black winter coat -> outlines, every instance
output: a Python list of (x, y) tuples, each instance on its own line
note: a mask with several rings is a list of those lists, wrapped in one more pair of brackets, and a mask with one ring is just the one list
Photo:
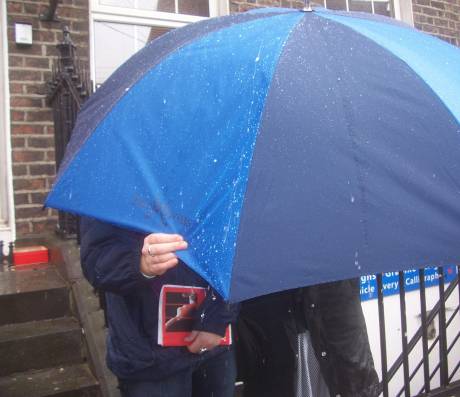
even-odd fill
[(297, 361), (297, 334), (308, 328), (315, 353), (320, 365), (322, 375), (329, 389), (331, 396), (352, 397), (378, 397), (379, 384), (369, 345), (366, 327), (360, 301), (358, 280), (353, 279), (302, 288), (253, 299), (243, 303), (238, 323), (237, 359), (240, 379), (246, 382), (245, 397), (291, 397), (295, 396), (295, 381)]
[(226, 326), (236, 319), (237, 307), (226, 303), (212, 291), (205, 281), (182, 263), (167, 271), (164, 275), (149, 279), (145, 278), (140, 272), (140, 255), (145, 235), (120, 228), (88, 218), (81, 218), (81, 259), (84, 275), (93, 286), (105, 293), (108, 323), (107, 364), (118, 378), (128, 380), (157, 380), (190, 367), (196, 362), (213, 356), (229, 348), (221, 345), (202, 355), (192, 354), (184, 347), (162, 347), (157, 344), (158, 318), (158, 298), (162, 285), (169, 284), (207, 287), (209, 292), (196, 314), (194, 329), (224, 335)]

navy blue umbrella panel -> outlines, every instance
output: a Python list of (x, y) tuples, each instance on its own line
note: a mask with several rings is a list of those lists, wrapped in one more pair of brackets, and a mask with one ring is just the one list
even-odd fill
[(224, 298), (235, 301), (280, 290), (380, 272), (460, 261), (460, 51), (451, 45), (389, 19), (363, 14), (350, 14), (317, 9), (311, 12), (277, 8), (255, 11), (196, 23), (169, 33), (150, 44), (122, 65), (87, 102), (79, 114), (71, 141), (46, 206), (85, 215), (137, 230), (182, 233), (191, 247), (179, 255), (193, 269), (209, 281)]

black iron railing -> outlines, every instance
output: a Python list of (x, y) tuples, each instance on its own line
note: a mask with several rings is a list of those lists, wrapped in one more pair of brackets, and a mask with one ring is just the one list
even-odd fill
[[(460, 338), (459, 305), (455, 308), (449, 318), (446, 317), (446, 301), (457, 291), (460, 299), (459, 269), (457, 265), (457, 276), (450, 283), (447, 288), (444, 282), (445, 276), (443, 267), (437, 267), (439, 278), (439, 300), (430, 311), (427, 311), (425, 276), (425, 268), (418, 271), (420, 286), (419, 294), (420, 298), (421, 326), (408, 341), (407, 334), (406, 295), (403, 271), (399, 273), (399, 295), (401, 319), (401, 341), (402, 351), (400, 355), (388, 370), (387, 349), (388, 343), (386, 338), (382, 275), (377, 275), (378, 299), (382, 375), (381, 390), (382, 397), (439, 396), (447, 396), (460, 395), (460, 382), (454, 382), (454, 378), (460, 367), (460, 357), (451, 357), (458, 362), (449, 370), (449, 359), (453, 353), (454, 347), (460, 347)], [(393, 396), (389, 396), (389, 384), (397, 372), (403, 370), (403, 384), (398, 393)], [(422, 347), (422, 356), (410, 371), (409, 358), (414, 359), (414, 348), (421, 341)], [(423, 386), (418, 390), (411, 390), (411, 382), (419, 371), (423, 372)], [(428, 331), (438, 317), (438, 334), (429, 345)], [(436, 364), (430, 369), (430, 354), (436, 346), (439, 350), (439, 358)], [(448, 342), (447, 333), (449, 329), (457, 331), (450, 344)], [(440, 386), (432, 387), (435, 377)]]
[[(76, 120), (77, 114), (83, 103), (91, 93), (91, 85), (86, 69), (78, 59), (75, 46), (72, 42), (68, 29), (65, 27), (63, 33), (63, 41), (57, 47), (59, 54), (58, 58), (55, 62), (51, 80), (47, 82), (47, 93), (46, 97), (47, 103), (53, 110), (54, 126), (55, 148), (56, 170), (60, 166)], [(57, 229), (58, 233), (64, 237), (78, 237), (78, 220), (76, 216), (59, 211), (58, 216), (58, 222)]]

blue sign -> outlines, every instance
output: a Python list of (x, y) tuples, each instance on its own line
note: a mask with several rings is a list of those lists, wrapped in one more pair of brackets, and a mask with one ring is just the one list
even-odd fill
[[(377, 298), (378, 294), (377, 289), (377, 279), (376, 275), (360, 276), (360, 291), (361, 301), (364, 301)], [(382, 278), (383, 296), (393, 295), (399, 293), (399, 272), (388, 272), (382, 274)], [(404, 285), (406, 293), (420, 288), (419, 270), (416, 269), (404, 271)], [(439, 285), (439, 280), (440, 276), (438, 272), (438, 267), (426, 267), (424, 272), (425, 286), (428, 287)], [(453, 281), (457, 276), (457, 265), (447, 265), (443, 267), (444, 271), (444, 282), (447, 283)]]

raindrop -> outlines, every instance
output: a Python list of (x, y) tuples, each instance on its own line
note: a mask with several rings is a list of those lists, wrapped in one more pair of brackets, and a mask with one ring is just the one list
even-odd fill
[(355, 197), (353, 196), (352, 195), (350, 199), (351, 203), (354, 203), (355, 201)]
[(260, 58), (260, 56), (258, 56), (255, 58), (255, 62), (259, 62)]

